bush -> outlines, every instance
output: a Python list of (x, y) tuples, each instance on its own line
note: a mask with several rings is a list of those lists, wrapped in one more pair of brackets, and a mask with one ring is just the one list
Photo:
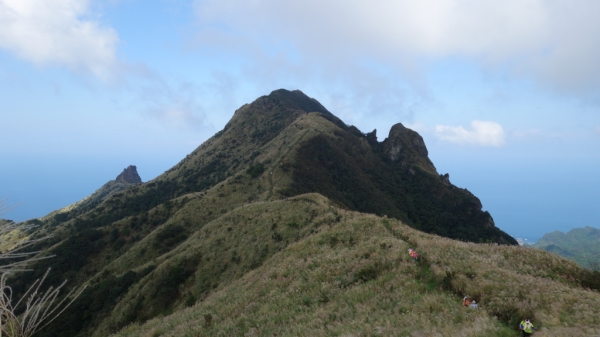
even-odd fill
[(170, 224), (163, 227), (156, 235), (152, 243), (153, 247), (158, 253), (162, 254), (167, 252), (171, 250), (179, 244), (187, 239), (188, 235), (185, 228), (179, 225)]
[(247, 171), (246, 171), (253, 179), (257, 177), (262, 174), (265, 170), (264, 165), (261, 163), (257, 163), (259, 164), (254, 165), (247, 169)]

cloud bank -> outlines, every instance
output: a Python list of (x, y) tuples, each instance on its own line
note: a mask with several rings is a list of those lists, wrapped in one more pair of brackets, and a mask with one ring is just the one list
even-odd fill
[(112, 28), (103, 26), (89, 16), (90, 2), (85, 0), (0, 0), (0, 47), (16, 54), (23, 59), (40, 66), (49, 65), (56, 65), (65, 66), (77, 72), (89, 73), (103, 79), (108, 79), (116, 66), (116, 47), (119, 40), (117, 33)]
[(498, 147), (505, 144), (505, 134), (501, 125), (492, 121), (479, 121), (475, 120), (471, 122), (471, 130), (467, 130), (462, 126), (456, 126), (436, 125), (434, 133), (437, 138), (443, 141), (459, 144), (465, 144), (483, 146), (491, 146)]
[(292, 0), (288, 1), (270, 0), (249, 1), (233, 0), (196, 0), (194, 10), (202, 28), (202, 41), (206, 47), (230, 48), (255, 54), (259, 51), (272, 55), (284, 53), (291, 61), (323, 62), (333, 68), (352, 62), (381, 62), (392, 68), (400, 68), (409, 73), (422, 63), (448, 57), (456, 57), (474, 60), (484, 67), (505, 67), (514, 75), (532, 77), (542, 85), (567, 92), (598, 93), (600, 85), (600, 62), (600, 21), (596, 18), (600, 10), (600, 2), (594, 0), (564, 1), (533, 0), (529, 1), (513, 0), (484, 2), (475, 0), (377, 0), (368, 2), (355, 0)]

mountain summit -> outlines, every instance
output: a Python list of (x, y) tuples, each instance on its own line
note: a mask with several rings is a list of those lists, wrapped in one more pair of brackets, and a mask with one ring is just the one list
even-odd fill
[(131, 165), (126, 168), (123, 171), (115, 180), (116, 182), (120, 182), (129, 184), (133, 184), (142, 183), (142, 181), (137, 171), (137, 169), (135, 165)]
[[(48, 330), (48, 336), (105, 336), (133, 322), (142, 322), (203, 300), (218, 290), (233, 284), (272, 259), (303, 243), (336, 250), (340, 249), (358, 259), (357, 266), (393, 246), (403, 252), (408, 245), (418, 248), (425, 261), (426, 247), (417, 247), (417, 230), (465, 241), (516, 245), (516, 240), (494, 226), (492, 218), (473, 194), (450, 183), (447, 174), (440, 175), (429, 158), (425, 143), (419, 134), (399, 124), (394, 125), (384, 141), (378, 142), (375, 131), (364, 133), (355, 127), (347, 125), (315, 100), (301, 92), (279, 89), (237, 109), (224, 128), (159, 177), (142, 184), (133, 165), (75, 207), (43, 218), (40, 233), (55, 233), (54, 237), (35, 248), (57, 256), (32, 268), (13, 289), (18, 296), (50, 266), (54, 278), (76, 280), (90, 284), (77, 304)], [(393, 269), (390, 260), (365, 269), (341, 273), (337, 288), (342, 289), (377, 278), (382, 273)]]

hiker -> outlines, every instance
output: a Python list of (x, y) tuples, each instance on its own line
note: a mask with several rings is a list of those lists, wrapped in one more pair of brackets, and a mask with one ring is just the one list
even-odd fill
[(416, 261), (417, 261), (418, 255), (414, 249), (410, 248), (408, 250), (409, 255)]
[(478, 308), (478, 306), (475, 300), (471, 301), (471, 302), (469, 306), (469, 308)]
[(534, 325), (531, 323), (529, 319), (526, 319), (520, 323), (519, 327), (522, 332), (523, 336), (530, 336), (534, 333), (533, 332), (535, 329)]
[(463, 299), (463, 306), (467, 307), (469, 306), (471, 302), (468, 297), (465, 296)]

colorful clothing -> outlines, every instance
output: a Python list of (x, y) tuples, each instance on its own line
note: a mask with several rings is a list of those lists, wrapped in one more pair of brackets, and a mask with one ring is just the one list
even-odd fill
[(534, 327), (534, 326), (529, 320), (525, 320), (520, 323), (520, 329), (522, 330), (523, 334), (523, 336), (529, 336), (533, 333)]

